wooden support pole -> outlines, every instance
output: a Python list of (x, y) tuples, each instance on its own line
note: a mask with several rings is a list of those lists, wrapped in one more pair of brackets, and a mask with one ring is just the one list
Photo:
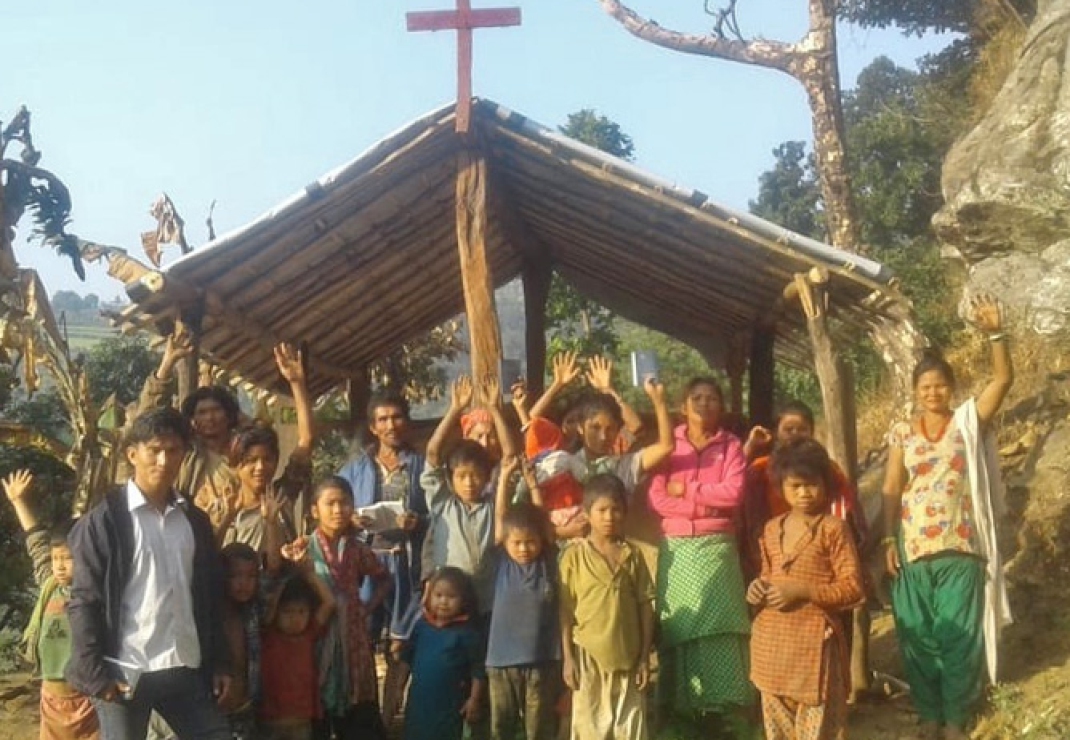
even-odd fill
[(774, 372), (775, 364), (774, 353), (776, 333), (774, 327), (756, 327), (751, 336), (749, 372), (749, 402), (750, 424), (772, 428), (774, 421), (774, 397), (775, 393)]
[(552, 269), (548, 260), (526, 263), (522, 273), (522, 280), (524, 297), (527, 374), (527, 384), (529, 397), (538, 398), (544, 391), (547, 360), (546, 309), (552, 274)]
[(848, 440), (854, 437), (854, 418), (848, 415), (850, 402), (845, 399), (853, 390), (849, 385), (849, 375), (841, 355), (835, 351), (828, 323), (828, 272), (814, 267), (808, 274), (796, 274), (795, 283), (806, 319), (814, 356), (815, 367), (821, 389), (825, 422), (827, 430), (826, 446), (832, 459), (851, 477), (857, 461), (852, 459)]
[(367, 406), (371, 399), (371, 389), (370, 376), (367, 366), (362, 366), (347, 380), (347, 393), (349, 408), (349, 416), (348, 433), (353, 437), (357, 437), (362, 444), (364, 437), (364, 431), (367, 427)]
[(733, 337), (726, 353), (725, 369), (729, 379), (730, 386), (729, 390), (730, 394), (729, 403), (731, 413), (738, 418), (743, 418), (743, 406), (744, 376), (747, 368), (749, 351), (749, 337), (741, 332)]
[[(828, 324), (828, 271), (815, 267), (806, 274), (796, 274), (794, 284), (802, 309), (805, 313), (813, 350), (816, 369), (822, 393), (824, 415), (827, 429), (826, 446), (832, 459), (840, 466), (853, 485), (856, 481), (857, 441), (854, 398), (853, 375), (851, 368), (835, 350)], [(868, 667), (869, 639), (869, 616), (864, 606), (854, 610), (852, 629), (853, 635), (850, 665), (852, 697), (869, 688), (872, 677)]]
[(177, 398), (180, 404), (200, 386), (200, 340), (202, 332), (202, 323), (204, 312), (203, 301), (192, 307), (188, 308), (181, 313), (181, 320), (188, 330), (192, 345), (192, 352), (175, 366), (175, 371)]
[(502, 354), (499, 324), (494, 299), (493, 279), (490, 270), (485, 238), (487, 229), (487, 167), (485, 159), (477, 152), (465, 150), (459, 153), (456, 196), (457, 239), (467, 319), (470, 335), (471, 371), (476, 378), (498, 374)]

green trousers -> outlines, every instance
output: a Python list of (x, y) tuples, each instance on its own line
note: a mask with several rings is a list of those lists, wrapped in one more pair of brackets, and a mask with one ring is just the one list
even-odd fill
[(981, 693), (984, 667), (984, 644), (982, 628), (984, 589), (984, 563), (976, 557), (954, 553), (943, 554), (907, 563), (901, 552), (903, 567), (892, 587), (892, 599), (898, 640), (914, 704), (922, 720), (964, 727), (971, 717)]

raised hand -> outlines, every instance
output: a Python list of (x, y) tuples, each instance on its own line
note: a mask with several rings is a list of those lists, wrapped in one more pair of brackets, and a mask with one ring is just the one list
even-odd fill
[(1003, 313), (1001, 303), (991, 293), (977, 293), (970, 300), (969, 322), (978, 329), (987, 333), (995, 333), (1003, 330)]
[(588, 361), (587, 366), (586, 378), (591, 387), (595, 390), (601, 393), (609, 393), (613, 392), (612, 377), (613, 365), (612, 361), (605, 357), (601, 356), (595, 356)]
[(526, 382), (522, 379), (519, 379), (513, 383), (510, 389), (511, 393), (511, 400), (513, 405), (518, 408), (527, 409), (529, 400), (526, 386)]
[(556, 355), (552, 361), (553, 384), (559, 387), (563, 387), (574, 381), (580, 375), (580, 369), (577, 363), (577, 353), (573, 351)]
[(470, 377), (462, 374), (453, 382), (451, 389), (451, 408), (456, 411), (462, 411), (470, 405), (473, 399), (473, 385)]
[(503, 458), (500, 462), (500, 477), (507, 479), (511, 478), (518, 470), (521, 470), (521, 458), (517, 455), (510, 455)]
[(500, 409), (502, 396), (500, 379), (495, 374), (488, 374), (481, 379), (479, 391), (482, 403), (488, 406)]
[(290, 385), (305, 383), (307, 379), (304, 367), (302, 353), (289, 343), (280, 343), (274, 347), (274, 358), (280, 373)]
[(269, 490), (265, 492), (261, 498), (261, 515), (265, 522), (269, 522), (276, 521), (280, 513), (286, 502), (285, 496), (280, 492), (272, 491), (269, 486)]
[(159, 370), (157, 374), (160, 379), (168, 379), (173, 369), (180, 361), (191, 356), (194, 349), (192, 336), (185, 324), (180, 321), (175, 324), (173, 332), (167, 338)]
[(654, 405), (665, 405), (665, 389), (664, 385), (654, 378), (647, 378), (644, 382), (643, 386), (644, 390)]
[(15, 504), (23, 501), (27, 495), (33, 482), (33, 475), (29, 469), (21, 469), (10, 474), (4, 478), (0, 482), (9, 501)]

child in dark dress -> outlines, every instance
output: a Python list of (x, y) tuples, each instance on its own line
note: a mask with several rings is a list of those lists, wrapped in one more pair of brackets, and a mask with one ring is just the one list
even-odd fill
[(472, 724), (477, 720), (485, 691), (486, 679), (482, 636), (472, 621), (476, 607), (476, 596), (471, 578), (458, 568), (446, 567), (439, 570), (427, 583), (424, 610), (401, 654), (402, 659), (411, 666), (412, 680), (406, 707), (404, 736), (406, 740), (461, 740), (465, 723)]

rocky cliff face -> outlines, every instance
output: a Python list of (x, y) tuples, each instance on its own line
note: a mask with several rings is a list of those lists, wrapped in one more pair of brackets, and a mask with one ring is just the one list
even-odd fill
[(946, 205), (933, 221), (942, 240), (961, 255), (970, 267), (970, 287), (995, 291), (1008, 305), (1015, 317), (1041, 333), (1070, 332), (1070, 3), (1065, 0), (1042, 0), (1016, 66), (984, 118), (976, 128), (954, 146), (945, 162), (942, 184)]

